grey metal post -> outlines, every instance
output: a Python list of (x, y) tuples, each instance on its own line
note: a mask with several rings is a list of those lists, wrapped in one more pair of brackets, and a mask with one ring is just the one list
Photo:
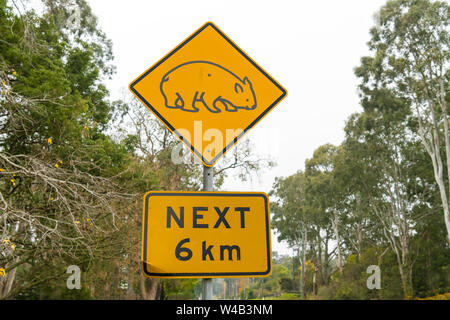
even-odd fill
[[(208, 167), (204, 165), (203, 168), (203, 191), (213, 191), (213, 167)], [(212, 300), (212, 296), (213, 292), (212, 279), (203, 279), (202, 282), (202, 299), (205, 300)]]
[(204, 165), (203, 168), (203, 191), (213, 191), (213, 167), (208, 167)]

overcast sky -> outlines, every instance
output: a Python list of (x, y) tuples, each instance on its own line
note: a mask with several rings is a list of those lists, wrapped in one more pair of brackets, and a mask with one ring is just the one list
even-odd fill
[[(106, 0), (89, 0), (101, 28), (112, 41), (117, 72), (108, 85), (113, 99), (119, 99), (129, 83), (174, 48), (207, 21), (213, 22), (288, 91), (288, 96), (246, 135), (254, 142), (256, 153), (262, 157), (269, 156), (277, 162), (277, 167), (260, 174), (259, 178), (245, 184), (230, 178), (224, 185), (224, 190), (270, 192), (275, 176), (288, 176), (303, 168), (305, 160), (311, 157), (316, 148), (326, 143), (338, 144), (343, 140), (345, 120), (353, 113), (361, 111), (357, 91), (357, 80), (352, 70), (358, 65), (361, 57), (368, 54), (369, 29), (375, 24), (374, 13), (387, 1), (383, 0), (304, 1), (296, 0), (237, 0), (218, 1), (170, 0), (151, 1), (147, 0), (116, 1)], [(272, 235), (273, 249), (288, 254), (286, 246), (276, 241), (276, 236)]]

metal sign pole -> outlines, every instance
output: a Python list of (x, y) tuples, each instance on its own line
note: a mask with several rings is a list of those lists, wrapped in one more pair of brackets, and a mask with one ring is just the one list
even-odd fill
[[(203, 168), (203, 191), (213, 191), (213, 167), (208, 167), (204, 165)], [(213, 292), (212, 287), (212, 279), (206, 279), (206, 278), (202, 280), (202, 299), (205, 300), (212, 300), (212, 296)]]

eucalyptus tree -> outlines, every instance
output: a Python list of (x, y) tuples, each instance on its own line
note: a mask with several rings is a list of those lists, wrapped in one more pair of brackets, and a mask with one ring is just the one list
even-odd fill
[(299, 171), (297, 173), (286, 178), (276, 178), (272, 191), (270, 192), (270, 196), (274, 197), (274, 201), (271, 201), (271, 211), (274, 215), (271, 219), (272, 228), (277, 230), (279, 241), (283, 240), (287, 242), (289, 246), (298, 252), (298, 256), (301, 268), (300, 284), (299, 285), (302, 297), (305, 298), (305, 264), (308, 235), (312, 233), (310, 215), (311, 208), (308, 207), (306, 196), (306, 179), (303, 172)]
[(416, 233), (416, 226), (419, 221), (426, 218), (427, 214), (423, 207), (427, 200), (429, 191), (419, 187), (424, 183), (422, 176), (415, 171), (417, 159), (421, 156), (419, 138), (414, 135), (409, 124), (411, 112), (406, 99), (396, 97), (391, 91), (379, 90), (362, 100), (363, 113), (353, 115), (347, 123), (345, 145), (348, 151), (352, 152), (355, 158), (354, 162), (363, 173), (364, 182), (359, 182), (363, 197), (366, 201), (369, 213), (375, 216), (378, 223), (373, 226), (381, 231), (388, 246), (395, 254), (405, 297), (412, 296), (412, 278), (413, 262), (411, 248), (411, 239)]
[(404, 100), (411, 112), (410, 121), (412, 133), (418, 137), (429, 156), (434, 173), (434, 178), (438, 187), (449, 243), (450, 239), (450, 133), (449, 129), (450, 111), (448, 104), (449, 99), (450, 59), (450, 36), (449, 32), (450, 16), (450, 7), (446, 1), (413, 0), (391, 0), (386, 3), (377, 14), (377, 25), (371, 29), (371, 38), (367, 45), (374, 55), (361, 58), (361, 64), (356, 70), (356, 75), (361, 79), (360, 92), (363, 102), (380, 93), (386, 92)]
[(343, 216), (343, 212), (339, 210), (339, 204), (342, 195), (339, 189), (339, 186), (334, 178), (335, 160), (338, 150), (338, 148), (330, 144), (326, 144), (316, 149), (312, 158), (307, 160), (305, 164), (306, 169), (305, 172), (309, 180), (308, 190), (315, 207), (319, 208), (326, 219), (330, 222), (335, 237), (337, 256), (337, 267), (342, 274), (343, 266), (343, 252), (341, 232)]

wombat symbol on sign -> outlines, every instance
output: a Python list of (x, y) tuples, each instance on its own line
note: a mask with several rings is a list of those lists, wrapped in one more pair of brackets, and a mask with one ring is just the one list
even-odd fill
[(162, 77), (160, 85), (160, 90), (165, 100), (165, 106), (168, 108), (179, 109), (189, 112), (198, 112), (202, 106), (212, 113), (219, 113), (223, 110), (230, 112), (235, 112), (239, 109), (254, 110), (257, 106), (255, 94), (250, 80), (245, 76), (242, 80), (232, 72), (217, 64), (207, 61), (191, 61), (179, 65), (169, 71)]

